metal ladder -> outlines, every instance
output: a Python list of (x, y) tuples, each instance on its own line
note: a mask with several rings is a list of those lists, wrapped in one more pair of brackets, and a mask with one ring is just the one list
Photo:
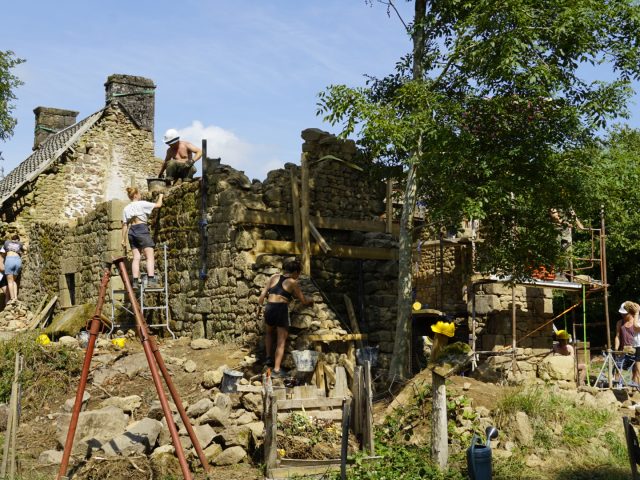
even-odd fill
[[(164, 328), (169, 332), (173, 339), (177, 337), (170, 327), (169, 297), (168, 284), (167, 259), (167, 252), (168, 248), (165, 243), (163, 246), (163, 283), (161, 287), (155, 288), (148, 288), (146, 285), (146, 276), (142, 277), (139, 288), (138, 299), (141, 311), (144, 317), (145, 311), (151, 311), (155, 310), (164, 311), (163, 323), (149, 324), (148, 327), (153, 328)], [(122, 324), (116, 324), (116, 312), (121, 309), (134, 316), (134, 313), (130, 306), (127, 306), (124, 302), (127, 296), (127, 290), (114, 288), (113, 276), (110, 282), (111, 296), (111, 327), (108, 333), (110, 339), (116, 328), (122, 326)], [(145, 297), (152, 294), (161, 301), (159, 305), (155, 306), (145, 306)]]

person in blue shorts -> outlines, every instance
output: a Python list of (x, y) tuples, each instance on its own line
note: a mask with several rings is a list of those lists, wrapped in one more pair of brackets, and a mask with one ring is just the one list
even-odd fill
[(17, 282), (21, 272), (22, 266), (22, 254), (26, 252), (25, 246), (20, 240), (19, 235), (15, 234), (11, 238), (5, 241), (3, 247), (5, 251), (4, 272), (7, 282), (7, 289), (9, 301), (13, 301), (17, 300), (18, 292), (18, 286)]

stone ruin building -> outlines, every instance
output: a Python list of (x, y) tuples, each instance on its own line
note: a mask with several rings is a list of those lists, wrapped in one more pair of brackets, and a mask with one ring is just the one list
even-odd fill
[[(77, 112), (40, 107), (34, 110), (37, 119), (33, 153), (0, 182), (0, 212), (6, 232), (17, 231), (30, 243), (22, 274), (20, 298), (33, 309), (46, 297), (58, 296), (57, 312), (96, 302), (104, 261), (121, 255), (121, 217), (128, 185), (146, 186), (146, 179), (157, 175), (160, 166), (153, 152), (154, 82), (141, 77), (114, 74), (106, 80), (106, 106), (86, 118), (76, 122)], [(168, 245), (170, 328), (179, 335), (257, 343), (263, 324), (257, 313), (257, 298), (268, 277), (279, 270), (285, 258), (298, 254), (293, 224), (292, 178), (300, 179), (300, 166), (288, 163), (259, 182), (216, 160), (204, 159), (204, 179), (172, 187), (151, 224), (158, 247)], [(311, 278), (301, 280), (304, 293), (314, 296), (316, 306), (294, 310), (289, 349), (311, 348), (304, 333), (347, 333), (350, 329), (344, 295), (352, 299), (360, 330), (367, 335), (366, 344), (379, 346), (379, 368), (388, 369), (395, 332), (398, 265), (397, 238), (385, 223), (385, 184), (368, 176), (368, 160), (362, 157), (352, 140), (343, 140), (316, 128), (302, 131), (302, 148), (310, 164), (310, 218), (331, 248), (327, 254), (316, 248), (311, 258)], [(488, 350), (511, 346), (510, 332), (511, 290), (500, 284), (481, 284), (471, 268), (472, 242), (464, 236), (441, 243), (423, 233), (415, 253), (415, 295), (425, 306), (445, 312), (463, 325), (459, 339), (466, 341), (474, 301), (479, 349)], [(516, 293), (520, 333), (528, 332), (552, 315), (551, 291), (518, 286)], [(550, 349), (550, 332), (546, 328), (519, 346)], [(328, 364), (344, 361), (344, 346), (332, 344), (332, 349), (325, 348)], [(414, 336), (431, 332), (425, 327), (435, 319), (414, 318)]]

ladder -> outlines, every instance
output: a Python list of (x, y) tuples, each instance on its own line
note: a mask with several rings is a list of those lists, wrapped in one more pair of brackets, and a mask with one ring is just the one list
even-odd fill
[[(167, 254), (168, 248), (166, 244), (163, 244), (163, 270), (162, 274), (163, 278), (162, 286), (155, 288), (151, 288), (147, 287), (146, 275), (142, 276), (139, 288), (138, 300), (143, 317), (146, 311), (152, 311), (156, 310), (163, 313), (161, 322), (147, 325), (151, 328), (165, 328), (174, 339), (177, 337), (170, 327), (169, 297), (167, 263)], [(110, 281), (111, 295), (111, 327), (108, 333), (109, 339), (113, 334), (114, 330), (124, 325), (116, 323), (116, 314), (119, 308), (134, 316), (134, 313), (130, 305), (126, 305), (127, 293), (125, 289), (114, 287), (113, 276)], [(157, 305), (147, 305), (152, 297), (159, 301)]]

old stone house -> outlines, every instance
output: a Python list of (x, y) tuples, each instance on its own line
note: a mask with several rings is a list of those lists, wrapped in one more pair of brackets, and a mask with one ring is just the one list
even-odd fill
[[(122, 255), (120, 224), (126, 185), (145, 186), (147, 177), (155, 177), (159, 168), (153, 154), (154, 83), (149, 79), (113, 74), (106, 80), (106, 106), (81, 121), (76, 121), (77, 112), (37, 107), (34, 152), (0, 183), (0, 214), (9, 230), (16, 230), (27, 237), (30, 245), (22, 277), (21, 298), (34, 308), (46, 297), (58, 296), (57, 310), (95, 302), (105, 260)], [(165, 204), (152, 221), (158, 248), (168, 247), (170, 326), (178, 335), (241, 340), (252, 344), (260, 337), (262, 325), (256, 308), (259, 292), (269, 276), (279, 270), (285, 258), (300, 253), (295, 231), (296, 205), (292, 198), (301, 178), (299, 165), (290, 164), (270, 172), (263, 181), (249, 179), (244, 173), (210, 159), (204, 159), (204, 179), (173, 187), (166, 196)], [(382, 220), (385, 210), (385, 185), (367, 175), (368, 160), (361, 158), (353, 141), (340, 139), (316, 128), (302, 131), (302, 150), (310, 162), (310, 218), (331, 249), (324, 252), (315, 244), (311, 264), (311, 279), (303, 282), (304, 290), (317, 301), (313, 308), (294, 311), (289, 349), (311, 347), (306, 334), (345, 333), (353, 330), (344, 295), (352, 299), (359, 329), (368, 335), (365, 344), (379, 346), (381, 368), (387, 368), (393, 348), (397, 295), (397, 234)], [(465, 324), (471, 317), (473, 296), (478, 324), (487, 339), (478, 348), (491, 349), (501, 343), (510, 345), (506, 332), (511, 300), (510, 291), (499, 285), (476, 285), (470, 264), (472, 243), (458, 240), (442, 245), (424, 236), (416, 248), (416, 296), (422, 303), (445, 312)], [(522, 328), (536, 325), (551, 314), (550, 293), (518, 287), (519, 314), (527, 318)], [(346, 346), (337, 342), (327, 352), (327, 361), (332, 365), (344, 360)], [(425, 331), (424, 325), (413, 322), (415, 331)]]
[[(115, 251), (120, 248), (120, 240), (114, 234), (121, 210), (113, 210), (113, 202), (126, 200), (126, 187), (130, 185), (145, 186), (147, 178), (155, 176), (160, 167), (154, 156), (154, 82), (146, 78), (126, 75), (110, 75), (105, 84), (105, 105), (94, 113), (78, 121), (76, 111), (44, 107), (35, 108), (35, 129), (33, 153), (0, 181), (0, 217), (4, 223), (4, 233), (18, 232), (30, 248), (24, 259), (20, 298), (36, 306), (43, 296), (57, 294), (60, 307), (75, 305), (76, 290), (82, 290), (84, 280), (80, 273), (79, 258), (93, 258), (96, 265), (100, 263), (98, 252)], [(84, 235), (88, 218), (100, 217), (101, 211), (110, 211), (112, 224), (93, 230), (89, 236)]]

